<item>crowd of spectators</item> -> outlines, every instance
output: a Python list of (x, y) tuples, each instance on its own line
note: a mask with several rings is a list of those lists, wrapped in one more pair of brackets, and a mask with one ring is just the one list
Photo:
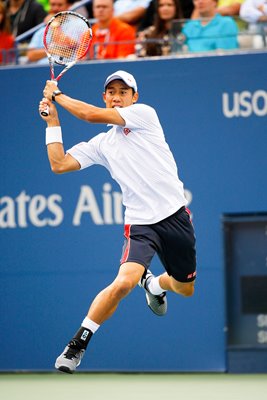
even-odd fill
[[(93, 0), (76, 10), (92, 21), (93, 40), (88, 59), (111, 59), (131, 57), (160, 56), (178, 53), (238, 49), (241, 43), (240, 34), (244, 32), (253, 32), (264, 36), (263, 47), (265, 43), (265, 38), (267, 23), (267, 7), (264, 0)], [(17, 60), (13, 55), (17, 53), (16, 41), (21, 47), (21, 42), (16, 39), (36, 26), (36, 32), (28, 35), (22, 42), (24, 46), (24, 62), (47, 63), (42, 41), (45, 24), (52, 15), (60, 11), (68, 9), (78, 0), (0, 0), (0, 64), (13, 63)]]
[[(36, 31), (33, 35), (30, 42), (27, 47), (27, 58), (29, 62), (34, 62), (40, 64), (48, 64), (48, 60), (44, 49), (43, 42), (43, 37), (45, 29), (45, 25)], [(72, 3), (68, 0), (49, 0), (48, 3), (49, 7), (48, 8), (48, 14), (44, 20), (45, 23), (54, 15), (59, 12), (67, 10), (71, 7)]]

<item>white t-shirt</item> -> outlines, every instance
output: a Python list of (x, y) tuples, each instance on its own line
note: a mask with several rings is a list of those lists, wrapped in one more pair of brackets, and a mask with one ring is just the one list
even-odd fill
[(101, 133), (88, 141), (77, 144), (67, 151), (80, 163), (82, 169), (97, 164), (106, 167), (112, 176), (120, 186), (122, 192), (125, 209), (125, 224), (150, 224), (158, 222), (172, 214), (187, 203), (184, 195), (183, 184), (178, 178), (177, 167), (168, 145), (165, 140), (164, 134), (155, 110), (149, 106), (142, 104), (135, 104), (124, 108), (116, 108), (126, 123), (124, 127), (115, 125), (107, 132)]
[[(265, 1), (266, 0), (245, 0), (241, 6), (240, 11), (240, 17), (247, 22), (253, 24), (253, 23), (257, 23), (260, 17), (265, 16), (267, 15), (267, 5)], [(258, 7), (261, 7), (259, 6), (263, 6), (263, 11), (260, 11)]]
[(125, 12), (131, 11), (136, 8), (140, 7), (147, 8), (149, 5), (151, 1), (152, 0), (116, 0), (114, 3), (114, 16), (119, 15)]

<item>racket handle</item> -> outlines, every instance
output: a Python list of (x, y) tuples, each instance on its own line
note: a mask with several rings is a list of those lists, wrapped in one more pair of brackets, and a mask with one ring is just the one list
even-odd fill
[(49, 113), (49, 106), (45, 106), (47, 107), (42, 111), (41, 112), (40, 114), (43, 116), (45, 116), (45, 117), (49, 115), (50, 111)]
[[(46, 117), (50, 114), (49, 107), (48, 105), (40, 114), (45, 117)], [(56, 79), (53, 79), (54, 82), (57, 86), (58, 84), (58, 83)]]

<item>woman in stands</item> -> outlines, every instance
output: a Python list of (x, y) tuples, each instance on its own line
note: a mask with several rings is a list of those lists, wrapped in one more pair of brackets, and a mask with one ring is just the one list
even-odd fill
[(139, 40), (144, 40), (147, 42), (142, 46), (139, 56), (157, 56), (166, 55), (170, 54), (173, 48), (173, 40), (179, 33), (181, 31), (180, 22), (179, 22), (174, 25), (174, 21), (181, 21), (183, 17), (181, 6), (179, 0), (158, 0), (156, 3), (156, 10), (154, 18), (154, 24), (142, 32), (140, 32), (138, 36)]

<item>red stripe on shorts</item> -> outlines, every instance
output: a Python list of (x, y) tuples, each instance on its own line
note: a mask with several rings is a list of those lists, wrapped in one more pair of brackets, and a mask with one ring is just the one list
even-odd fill
[(126, 224), (124, 227), (124, 235), (127, 240), (127, 244), (125, 248), (124, 253), (121, 259), (121, 264), (123, 264), (127, 259), (129, 254), (130, 248), (130, 230), (131, 226), (130, 224)]

